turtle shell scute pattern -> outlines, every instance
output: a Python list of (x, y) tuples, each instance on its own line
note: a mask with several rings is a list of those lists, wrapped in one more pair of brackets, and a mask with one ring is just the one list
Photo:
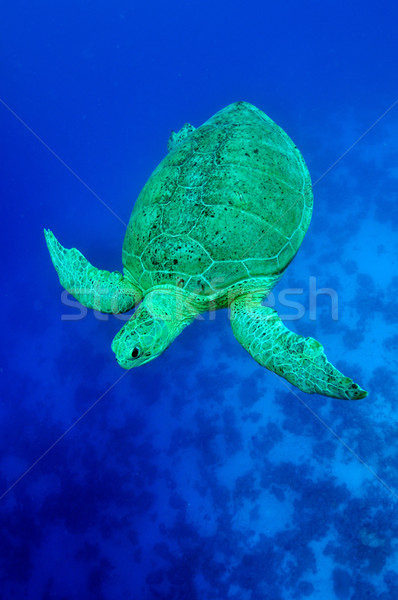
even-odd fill
[(312, 193), (310, 177), (302, 156), (285, 132), (261, 111), (248, 103), (235, 103), (225, 108), (196, 130), (189, 128), (176, 144), (171, 144), (171, 151), (155, 170), (144, 187), (134, 207), (123, 246), (123, 263), (130, 276), (145, 291), (155, 286), (173, 284), (200, 296), (221, 296), (232, 286), (247, 285), (248, 280), (272, 279), (282, 273), (299, 248), (309, 224), (312, 211)]

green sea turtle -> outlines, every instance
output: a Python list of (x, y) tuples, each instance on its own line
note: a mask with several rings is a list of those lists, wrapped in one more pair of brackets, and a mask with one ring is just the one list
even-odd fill
[(302, 156), (287, 134), (259, 109), (245, 102), (237, 102), (223, 109), (197, 129), (187, 123), (178, 133), (173, 132), (168, 143), (169, 153), (152, 174), (136, 201), (124, 240), (123, 251), (124, 274), (96, 269), (77, 249), (64, 249), (50, 230), (45, 231), (48, 248), (62, 285), (85, 306), (107, 313), (123, 313), (139, 305), (131, 318), (114, 338), (112, 348), (120, 365), (126, 369), (143, 364), (159, 356), (195, 317), (206, 310), (230, 307), (232, 329), (237, 339), (257, 362), (286, 379), (303, 391), (347, 399), (362, 399), (367, 393), (327, 361), (322, 345), (311, 337), (303, 337), (288, 330), (273, 309), (262, 305), (262, 301), (269, 293), (299, 249), (310, 222), (313, 200), (310, 176)]

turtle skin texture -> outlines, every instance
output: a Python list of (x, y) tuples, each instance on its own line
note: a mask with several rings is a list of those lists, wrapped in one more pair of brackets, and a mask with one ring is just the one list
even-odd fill
[(49, 229), (45, 231), (48, 248), (62, 285), (84, 305), (102, 312), (122, 313), (137, 307), (134, 313), (114, 338), (112, 347), (119, 365), (126, 369), (143, 365), (159, 356), (194, 318), (206, 310), (230, 307), (231, 326), (235, 337), (257, 362), (305, 392), (352, 400), (363, 398), (368, 393), (328, 361), (322, 345), (313, 338), (301, 336), (288, 330), (274, 310), (262, 305), (262, 300), (272, 289), (298, 250), (310, 223), (313, 200), (310, 176), (301, 154), (286, 133), (259, 109), (245, 102), (237, 102), (223, 109), (197, 129), (187, 123), (171, 135), (168, 145), (169, 153), (152, 174), (135, 203), (125, 237), (122, 254), (124, 274), (97, 269), (76, 249), (64, 249)]

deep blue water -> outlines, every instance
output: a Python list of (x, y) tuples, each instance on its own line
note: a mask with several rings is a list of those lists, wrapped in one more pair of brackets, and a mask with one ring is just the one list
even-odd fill
[[(2, 7), (0, 45), (0, 91), (2, 236), (0, 459), (0, 595), (2, 599), (55, 600), (291, 600), (295, 599), (384, 600), (398, 597), (398, 299), (398, 165), (397, 6), (392, 2), (287, 2), (182, 1), (174, 2), (14, 2)], [(77, 321), (60, 318), (79, 312), (61, 303), (61, 288), (44, 244), (43, 227), (50, 227), (66, 247), (77, 246), (97, 267), (120, 270), (124, 227), (141, 187), (166, 152), (169, 133), (189, 121), (197, 127), (223, 106), (238, 100), (250, 101), (271, 116), (298, 144), (313, 176), (315, 201), (313, 219), (303, 246), (275, 291), (276, 303), (291, 329), (320, 339), (332, 361), (369, 391), (368, 399), (353, 403), (301, 393), (256, 364), (233, 337), (225, 310), (190, 326), (159, 359), (122, 377), (109, 346), (122, 321), (90, 312)], [(279, 294), (288, 288), (302, 288), (296, 299), (306, 311), (300, 321), (291, 321)], [(310, 313), (310, 287), (315, 280), (317, 288), (332, 288), (338, 295), (338, 319), (332, 319), (330, 296), (318, 295), (316, 312)]]

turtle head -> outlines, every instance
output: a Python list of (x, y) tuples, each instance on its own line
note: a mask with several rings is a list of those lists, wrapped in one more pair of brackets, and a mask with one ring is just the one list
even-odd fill
[(143, 365), (162, 354), (186, 325), (192, 321), (193, 316), (188, 316), (186, 311), (177, 310), (176, 299), (170, 294), (163, 291), (158, 293), (152, 292), (146, 296), (131, 318), (117, 334), (112, 343), (112, 349), (120, 366), (126, 369)]

